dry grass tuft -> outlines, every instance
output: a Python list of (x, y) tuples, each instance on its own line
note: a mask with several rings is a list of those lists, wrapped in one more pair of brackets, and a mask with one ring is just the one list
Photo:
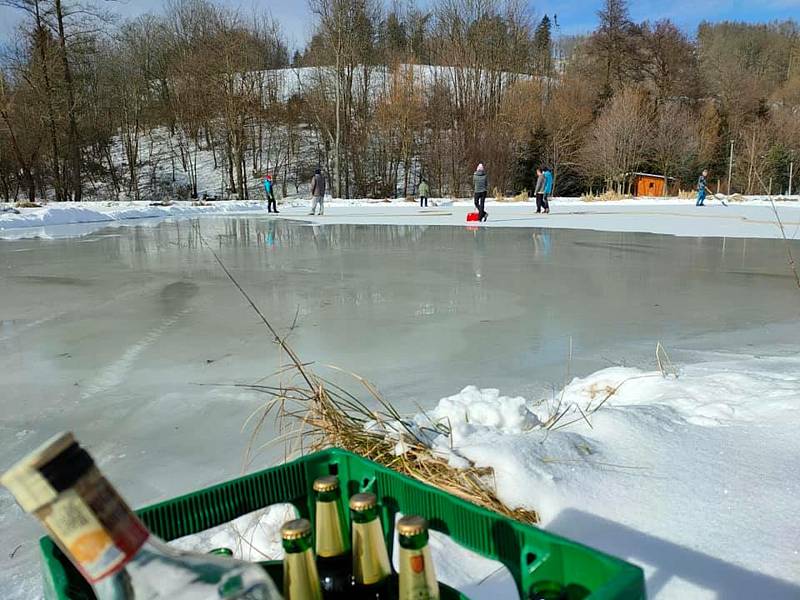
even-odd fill
[[(470, 465), (464, 468), (451, 466), (446, 456), (439, 455), (370, 383), (357, 375), (349, 373), (367, 394), (369, 401), (364, 401), (345, 388), (312, 372), (308, 365), (293, 364), (278, 374), (288, 383), (276, 385), (247, 385), (241, 386), (268, 395), (268, 399), (256, 413), (252, 413), (245, 426), (252, 426), (245, 461), (250, 462), (266, 445), (256, 446), (261, 429), (270, 417), (277, 423), (280, 435), (273, 443), (284, 442), (287, 457), (332, 447), (340, 447), (406, 475), (496, 512), (527, 523), (536, 523), (540, 520), (536, 511), (509, 508), (496, 497), (492, 469)], [(430, 433), (450, 435), (445, 426), (437, 426)]]
[(582, 194), (581, 199), (584, 202), (613, 201), (619, 201), (627, 199), (632, 199), (633, 197), (629, 195), (624, 195), (612, 190), (609, 190), (599, 194)]
[(22, 202), (17, 202), (15, 205), (16, 208), (43, 208), (43, 205), (34, 202), (24, 201)]
[(523, 189), (520, 193), (512, 197), (503, 196), (499, 195), (494, 198), (498, 202), (508, 203), (525, 202), (529, 201), (530, 198), (527, 189)]

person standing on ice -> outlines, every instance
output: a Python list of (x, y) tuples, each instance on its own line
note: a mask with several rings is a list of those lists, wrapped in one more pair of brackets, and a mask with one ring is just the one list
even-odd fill
[(707, 191), (707, 179), (708, 173), (707, 169), (704, 169), (698, 180), (697, 187), (697, 199), (696, 206), (704, 206), (704, 202), (706, 197)]
[(268, 204), (268, 213), (278, 213), (277, 207), (274, 195), (274, 189), (272, 178), (270, 173), (267, 173), (263, 181), (264, 186), (267, 200)]
[(474, 198), (474, 203), (479, 215), (479, 221), (486, 221), (488, 217), (488, 214), (485, 210), (485, 204), (488, 186), (488, 178), (483, 164), (479, 163), (473, 176)]
[(536, 213), (540, 214), (544, 208), (544, 200), (545, 178), (542, 168), (540, 167), (536, 169), (537, 179), (534, 192), (536, 201)]
[(553, 189), (553, 185), (554, 181), (553, 174), (549, 167), (545, 167), (543, 173), (545, 179), (544, 186), (543, 206), (545, 214), (549, 214), (550, 210), (549, 203), (549, 198), (552, 193)]
[(311, 211), (308, 215), (314, 215), (318, 204), (319, 206), (319, 215), (322, 216), (324, 211), (324, 199), (326, 188), (326, 181), (324, 176), (321, 172), (321, 169), (317, 168), (311, 182), (311, 194), (313, 199)]
[(428, 199), (430, 191), (429, 186), (425, 178), (423, 177), (418, 188), (418, 193), (420, 197), (420, 207), (428, 207)]

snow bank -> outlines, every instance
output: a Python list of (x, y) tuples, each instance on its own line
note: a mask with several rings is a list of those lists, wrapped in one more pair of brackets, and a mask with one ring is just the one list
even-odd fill
[[(450, 452), (479, 466), (493, 467), (499, 497), (509, 504), (539, 510), (545, 527), (637, 563), (645, 568), (651, 597), (679, 598), (754, 597), (793, 598), (800, 592), (800, 547), (796, 533), (796, 515), (800, 507), (796, 469), (800, 454), (796, 432), (800, 422), (800, 356), (736, 356), (682, 367), (676, 377), (629, 368), (609, 368), (572, 381), (549, 402), (503, 397), (495, 390), (464, 389), (460, 394), (440, 400), (435, 409), (415, 415), (411, 421), (422, 427), (446, 419), (453, 421), (452, 436), (443, 430), (431, 444), (441, 452)], [(540, 425), (565, 409), (566, 413), (551, 430)], [(743, 544), (754, 552), (740, 552)]]
[(169, 206), (152, 206), (146, 202), (94, 202), (50, 204), (42, 208), (18, 209), (19, 214), (9, 213), (0, 213), (0, 236), (11, 230), (79, 224), (121, 222), (137, 219), (174, 217), (190, 217), (263, 211), (265, 207), (264, 203), (247, 201), (241, 202), (217, 202), (204, 206), (196, 206), (188, 202), (177, 202)]

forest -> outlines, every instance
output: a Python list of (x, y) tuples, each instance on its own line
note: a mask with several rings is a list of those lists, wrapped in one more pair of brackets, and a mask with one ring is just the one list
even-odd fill
[[(649, 172), (671, 178), (684, 190), (693, 188), (700, 170), (707, 167), (712, 190), (751, 194), (786, 193), (792, 168), (800, 171), (800, 29), (795, 21), (754, 24), (733, 22), (701, 23), (696, 31), (684, 31), (669, 20), (633, 22), (625, 0), (605, 0), (594, 30), (583, 35), (562, 36), (557, 15), (541, 15), (517, 0), (435, 0), (422, 6), (409, 2), (388, 7), (380, 0), (308, 0), (309, 26), (305, 47), (290, 48), (282, 25), (267, 13), (236, 11), (208, 0), (167, 0), (162, 12), (125, 20), (113, 14), (114, 3), (99, 3), (90, 10), (79, 0), (0, 0), (24, 16), (17, 31), (3, 42), (0, 60), (0, 195), (4, 200), (61, 201), (220, 197), (259, 199), (261, 176), (272, 172), (281, 196), (299, 195), (317, 167), (326, 171), (334, 197), (391, 198), (412, 195), (423, 175), (436, 196), (467, 196), (475, 164), (485, 163), (495, 196), (532, 192), (536, 166), (547, 165), (554, 171), (556, 196), (609, 190), (627, 194), (630, 172)], [(215, 173), (214, 188), (202, 175)]]

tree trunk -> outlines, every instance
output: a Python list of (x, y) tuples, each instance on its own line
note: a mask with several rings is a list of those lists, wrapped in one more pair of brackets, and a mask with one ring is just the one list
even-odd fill
[(60, 163), (60, 150), (56, 130), (55, 117), (55, 113), (53, 105), (53, 93), (50, 81), (46, 49), (45, 44), (45, 31), (39, 10), (39, 2), (36, 0), (34, 5), (36, 25), (36, 43), (39, 49), (40, 59), (42, 63), (43, 76), (44, 80), (47, 110), (47, 118), (50, 131), (53, 165), (55, 198), (57, 202), (64, 201), (64, 189), (61, 172)]
[(71, 194), (75, 201), (80, 201), (82, 197), (81, 164), (81, 154), (77, 123), (74, 88), (71, 71), (67, 54), (64, 18), (61, 0), (54, 0), (54, 4), (58, 27), (59, 44), (64, 72), (64, 79), (67, 92), (69, 126), (68, 131), (70, 167)]

